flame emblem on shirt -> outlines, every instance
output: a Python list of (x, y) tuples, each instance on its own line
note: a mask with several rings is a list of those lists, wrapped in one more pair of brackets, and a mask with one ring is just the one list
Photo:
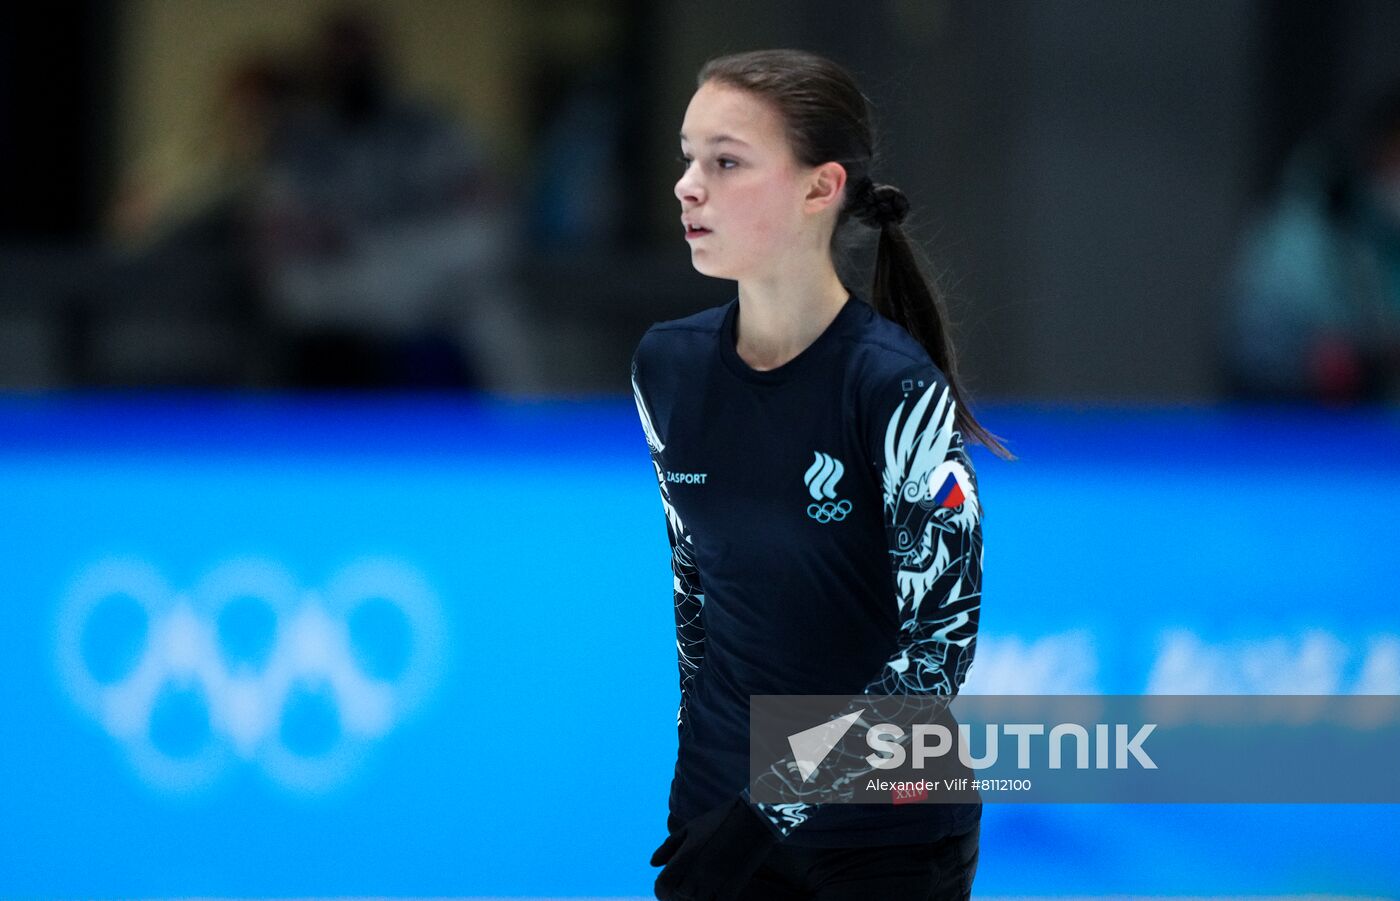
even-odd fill
[(837, 500), (835, 485), (844, 473), (844, 466), (840, 460), (820, 451), (814, 451), (814, 461), (804, 475), (804, 481), (814, 502), (807, 507), (807, 515), (821, 523), (843, 520), (853, 507), (848, 499)]

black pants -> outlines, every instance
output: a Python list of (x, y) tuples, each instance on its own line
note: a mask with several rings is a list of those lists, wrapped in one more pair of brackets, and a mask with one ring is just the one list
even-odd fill
[(970, 831), (930, 843), (841, 848), (803, 848), (780, 843), (773, 848), (737, 901), (924, 901), (967, 901), (979, 861), (980, 821)]

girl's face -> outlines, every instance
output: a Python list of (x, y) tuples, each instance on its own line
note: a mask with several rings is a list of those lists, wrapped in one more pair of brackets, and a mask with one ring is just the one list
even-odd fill
[(675, 187), (684, 223), (699, 225), (711, 230), (697, 236), (685, 231), (694, 267), (703, 274), (730, 279), (760, 279), (772, 275), (784, 251), (809, 244), (819, 246), (808, 192), (812, 185), (812, 172), (793, 158), (776, 110), (747, 92), (708, 81), (696, 91), (687, 109), (680, 135), (683, 172)]

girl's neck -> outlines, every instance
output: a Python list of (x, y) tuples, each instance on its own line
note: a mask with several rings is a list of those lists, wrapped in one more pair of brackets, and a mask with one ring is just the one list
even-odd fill
[(778, 368), (794, 358), (814, 342), (833, 321), (851, 295), (832, 270), (822, 279), (806, 284), (787, 280), (780, 283), (753, 284), (743, 282), (739, 283), (739, 307), (736, 325), (736, 353), (753, 369), (763, 371)]

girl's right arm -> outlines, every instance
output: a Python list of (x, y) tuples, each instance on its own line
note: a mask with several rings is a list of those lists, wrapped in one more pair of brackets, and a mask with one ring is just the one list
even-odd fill
[(637, 362), (634, 355), (632, 366), (632, 387), (639, 416), (649, 448), (666, 517), (673, 576), (673, 594), (679, 679), (681, 698), (677, 713), (677, 729), (681, 732), (687, 723), (688, 703), (692, 695), (694, 679), (703, 661), (705, 642), (705, 635), (702, 617), (704, 594), (698, 570), (695, 564), (692, 538), (671, 501), (666, 485), (660, 455), (664, 447), (654, 425), (654, 420), (646, 403), (639, 383)]
[(699, 670), (704, 657), (705, 637), (702, 614), (705, 597), (694, 561), (691, 537), (679, 520), (670, 504), (661, 475), (662, 470), (658, 467), (658, 480), (667, 514), (673, 576), (673, 592), (677, 655), (680, 680), (681, 699), (677, 714), (678, 731), (685, 727), (689, 701), (692, 695), (694, 679)]

